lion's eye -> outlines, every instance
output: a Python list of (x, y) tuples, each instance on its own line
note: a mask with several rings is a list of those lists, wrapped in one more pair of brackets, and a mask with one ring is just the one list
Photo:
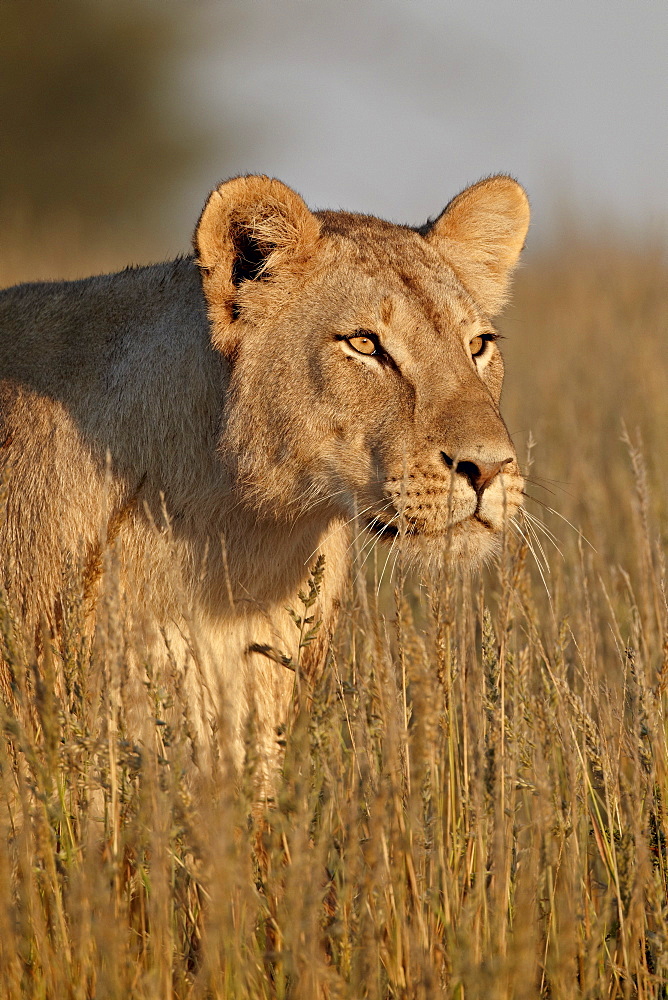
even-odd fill
[(499, 334), (494, 331), (488, 331), (472, 338), (468, 345), (473, 358), (480, 358), (486, 353), (487, 343), (493, 343), (499, 338)]
[(486, 344), (486, 338), (479, 335), (475, 337), (471, 340), (469, 345), (472, 357), (476, 357), (481, 356), (484, 352)]
[(360, 332), (352, 337), (348, 338), (348, 344), (359, 353), (365, 355), (373, 355), (377, 353), (378, 347), (378, 343), (376, 337), (366, 333)]

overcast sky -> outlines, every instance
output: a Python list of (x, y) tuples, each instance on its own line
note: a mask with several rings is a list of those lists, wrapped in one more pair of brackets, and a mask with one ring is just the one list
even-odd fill
[(534, 242), (551, 237), (564, 213), (588, 226), (610, 218), (637, 232), (666, 228), (668, 220), (668, 0), (275, 0), (202, 0), (199, 9), (207, 39), (184, 70), (188, 113), (206, 120), (211, 130), (219, 119), (235, 139), (216, 160), (202, 165), (201, 177), (189, 185), (183, 204), (183, 226), (190, 226), (200, 207), (204, 190), (218, 179), (240, 172), (263, 172), (280, 177), (300, 191), (312, 207), (343, 207), (371, 212), (396, 221), (420, 223), (468, 183), (493, 172), (510, 172), (527, 187), (534, 209)]

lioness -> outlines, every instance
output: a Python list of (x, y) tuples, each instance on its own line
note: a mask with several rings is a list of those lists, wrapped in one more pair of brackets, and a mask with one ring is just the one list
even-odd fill
[(223, 183), (209, 197), (194, 234), (194, 256), (79, 281), (21, 285), (0, 292), (0, 400), (4, 503), (0, 531), (4, 583), (29, 630), (60, 627), (64, 567), (78, 567), (90, 585), (105, 547), (118, 552), (117, 584), (132, 606), (149, 655), (158, 656), (165, 643), (181, 666), (192, 656), (210, 694), (203, 715), (225, 703), (232, 709), (235, 753), (251, 698), (255, 703), (259, 736), (269, 754), (276, 727), (287, 715), (295, 675), (256, 650), (267, 645), (296, 656), (297, 631), (285, 608), (300, 608), (298, 596), (318, 552), (327, 558), (317, 617), (324, 620), (317, 639), (305, 652), (304, 669), (316, 670), (348, 569), (351, 520), (424, 556), (448, 547), (457, 560), (473, 564), (491, 553), (521, 501), (523, 482), (499, 406), (504, 366), (490, 319), (501, 310), (527, 231), (530, 209), (523, 189), (506, 175), (482, 180), (455, 197), (436, 220), (416, 229), (346, 212), (312, 212), (290, 187), (263, 176), (244, 176)]

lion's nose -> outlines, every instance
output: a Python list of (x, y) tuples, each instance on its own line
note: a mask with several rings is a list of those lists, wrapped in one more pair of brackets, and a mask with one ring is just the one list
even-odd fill
[(478, 495), (481, 495), (484, 490), (504, 467), (513, 461), (512, 456), (499, 461), (486, 462), (479, 460), (461, 459), (456, 462), (444, 452), (440, 452), (447, 467), (454, 468), (455, 472), (464, 476)]

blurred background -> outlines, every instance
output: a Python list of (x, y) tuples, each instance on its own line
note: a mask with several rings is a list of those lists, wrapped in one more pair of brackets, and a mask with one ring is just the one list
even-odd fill
[[(363, 634), (366, 612), (344, 623), (334, 685), (315, 705), (312, 723), (297, 726), (275, 809), (254, 809), (252, 727), (246, 731), (248, 758), (239, 796), (220, 787), (226, 753), (216, 762), (208, 795), (178, 777), (192, 721), (157, 722), (159, 757), (128, 742), (118, 706), (134, 688), (105, 679), (125, 676), (126, 634), (89, 641), (75, 629), (89, 603), (68, 583), (62, 636), (71, 705), (62, 712), (30, 659), (12, 661), (39, 694), (21, 726), (4, 708), (0, 724), (0, 994), (18, 996), (324, 996), (308, 982), (329, 983), (327, 996), (347, 997), (344, 976), (362, 984), (356, 996), (667, 997), (668, 757), (665, 752), (668, 678), (668, 240), (668, 0), (0, 0), (0, 286), (36, 279), (73, 278), (184, 253), (210, 188), (236, 173), (265, 172), (293, 185), (311, 206), (360, 210), (419, 225), (466, 185), (494, 172), (509, 172), (526, 185), (534, 212), (527, 250), (500, 325), (507, 372), (501, 408), (527, 475), (525, 516), (512, 527), (529, 572), (509, 581), (507, 560), (473, 589), (495, 614), (502, 659), (489, 635), (477, 666), (471, 648), (472, 607), (437, 591), (419, 606), (439, 624), (421, 634), (385, 579), (388, 616), (400, 609), (396, 688), (387, 683), (381, 628)], [(183, 702), (184, 685), (171, 667), (164, 679), (146, 665), (151, 717)], [(15, 649), (5, 592), (11, 566), (0, 575), (0, 651)], [(16, 733), (10, 759), (22, 761), (15, 787), (4, 739)], [(376, 559), (382, 577), (391, 552)]]
[[(532, 435), (538, 440), (536, 468), (551, 491), (551, 502), (613, 551), (628, 534), (628, 513), (615, 500), (627, 487), (628, 460), (621, 425), (639, 430), (647, 452), (655, 498), (668, 495), (668, 393), (666, 233), (668, 229), (668, 2), (656, 0), (339, 0), (0, 0), (0, 285), (42, 278), (76, 277), (186, 252), (204, 199), (216, 182), (241, 172), (265, 172), (294, 186), (312, 207), (345, 207), (416, 225), (436, 214), (459, 189), (487, 174), (507, 171), (527, 186), (534, 218), (512, 305), (501, 321), (509, 367), (503, 409), (521, 455)], [(603, 481), (610, 495), (595, 495)]]
[(36, 266), (40, 276), (72, 276), (82, 271), (82, 256), (94, 267), (168, 256), (186, 248), (205, 195), (220, 179), (246, 171), (276, 175), (298, 189), (312, 207), (347, 207), (418, 225), (463, 186), (491, 172), (510, 172), (527, 186), (535, 213), (529, 248), (545, 246), (567, 228), (586, 233), (612, 227), (629, 240), (666, 231), (668, 178), (668, 4), (663, 0), (541, 0), (343, 0), (32, 0), (0, 1), (0, 205), (4, 267), (15, 257), (11, 278), (22, 277), (21, 253), (34, 278), (32, 249), (54, 242), (52, 261)]

